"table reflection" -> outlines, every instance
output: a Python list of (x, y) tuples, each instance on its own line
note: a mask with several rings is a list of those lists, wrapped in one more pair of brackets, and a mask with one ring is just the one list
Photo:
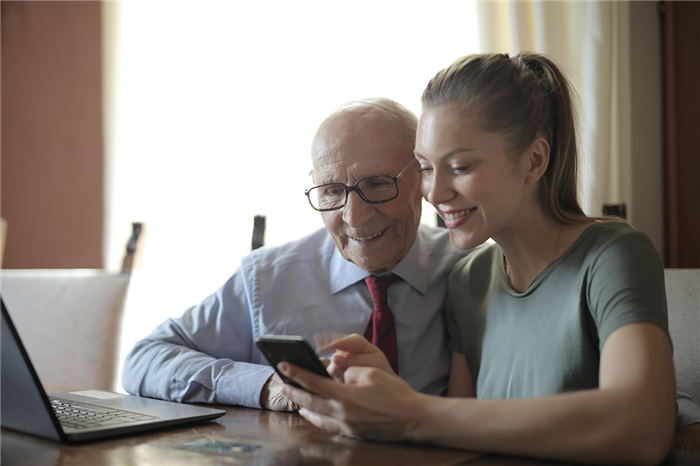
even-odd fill
[(471, 452), (408, 444), (391, 444), (359, 441), (319, 430), (296, 413), (283, 413), (225, 406), (227, 415), (212, 422), (124, 437), (75, 445), (65, 445), (3, 430), (2, 435), (2, 464), (19, 466), (88, 465), (92, 466), (107, 465), (151, 465), (155, 466), (200, 465), (317, 465), (348, 466), (356, 464), (369, 465), (444, 465), (463, 464), (482, 456)]

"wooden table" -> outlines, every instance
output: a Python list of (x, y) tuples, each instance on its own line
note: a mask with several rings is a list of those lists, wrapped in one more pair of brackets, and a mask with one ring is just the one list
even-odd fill
[[(2, 466), (56, 466), (61, 465), (116, 466), (146, 465), (151, 466), (268, 465), (407, 465), (459, 465), (468, 464), (478, 466), (537, 466), (559, 464), (535, 460), (504, 457), (430, 446), (407, 444), (393, 444), (358, 441), (325, 432), (313, 426), (297, 414), (266, 411), (235, 407), (221, 407), (227, 411), (226, 415), (212, 422), (143, 434), (75, 445), (65, 445), (5, 430), (2, 431)], [(229, 454), (218, 454), (182, 449), (186, 445), (203, 439), (254, 445), (258, 448), (245, 452)], [(700, 465), (700, 456), (672, 456), (665, 464), (673, 466)]]

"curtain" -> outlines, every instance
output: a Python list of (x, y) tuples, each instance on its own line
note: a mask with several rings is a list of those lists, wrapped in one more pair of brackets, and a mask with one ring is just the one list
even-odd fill
[(512, 56), (525, 49), (550, 55), (565, 71), (580, 98), (580, 154), (581, 170), (580, 199), (585, 212), (590, 215), (601, 216), (603, 204), (625, 203), (631, 208), (630, 162), (629, 47), (629, 2), (547, 2), (515, 1), (511, 2), (482, 2), (478, 4), (479, 23), (492, 25), (479, 29), (481, 50), (485, 52), (509, 52)]

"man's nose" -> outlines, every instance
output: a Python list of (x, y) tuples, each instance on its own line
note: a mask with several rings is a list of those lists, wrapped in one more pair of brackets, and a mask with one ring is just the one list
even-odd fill
[(352, 228), (358, 228), (375, 215), (376, 210), (373, 205), (367, 203), (355, 192), (350, 192), (348, 196), (347, 201), (343, 209), (343, 221)]

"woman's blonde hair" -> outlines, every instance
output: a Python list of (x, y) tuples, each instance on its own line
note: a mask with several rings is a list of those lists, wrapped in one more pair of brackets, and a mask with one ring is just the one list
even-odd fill
[(558, 66), (547, 56), (531, 52), (522, 52), (516, 57), (511, 57), (506, 54), (476, 54), (463, 57), (439, 72), (432, 78), (423, 93), (421, 101), (424, 109), (434, 108), (450, 104), (458, 104), (461, 114), (468, 117), (484, 131), (501, 133), (504, 137), (509, 154), (522, 154), (538, 136), (545, 138), (550, 146), (550, 160), (545, 173), (540, 180), (540, 200), (544, 210), (551, 218), (560, 223), (571, 224), (586, 218), (578, 202), (577, 189), (578, 164), (577, 137), (576, 94)]

